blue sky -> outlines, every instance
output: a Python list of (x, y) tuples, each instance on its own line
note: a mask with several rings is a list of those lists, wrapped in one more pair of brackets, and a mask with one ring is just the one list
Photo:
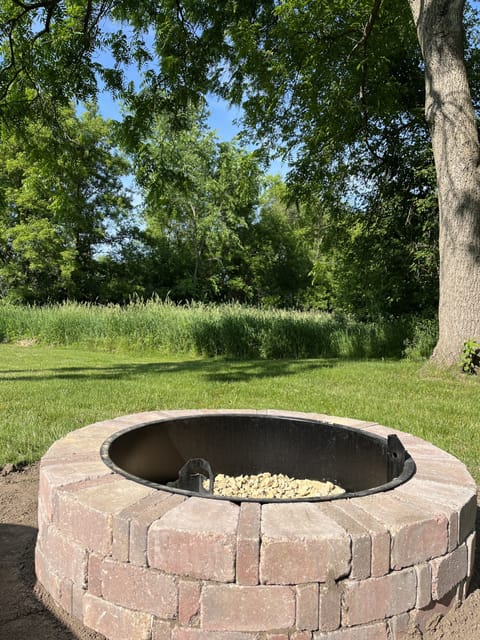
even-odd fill
[[(210, 114), (208, 121), (210, 128), (216, 132), (218, 138), (222, 141), (231, 141), (239, 132), (239, 128), (235, 123), (241, 116), (241, 109), (231, 107), (224, 101), (214, 96), (209, 96), (208, 103)], [(99, 95), (99, 107), (102, 117), (121, 120), (120, 104), (113, 99), (109, 93), (104, 92)], [(126, 77), (127, 81), (133, 81), (137, 87), (140, 83), (140, 76), (135, 66), (133, 65), (126, 69)], [(274, 174), (279, 173), (284, 175), (288, 168), (279, 160), (275, 160), (270, 164), (269, 173)], [(110, 55), (105, 51), (99, 51), (97, 57), (97, 61), (104, 65), (113, 67), (114, 63)], [(128, 32), (128, 28), (123, 24), (123, 30)], [(108, 20), (104, 28), (109, 29)]]
[[(238, 108), (232, 108), (224, 101), (216, 97), (211, 96), (208, 102), (210, 114), (208, 121), (209, 127), (216, 132), (217, 136), (221, 141), (230, 141), (238, 134), (239, 128), (234, 122), (241, 117), (241, 110)], [(120, 119), (121, 117), (119, 106), (108, 93), (101, 93), (99, 100), (99, 106), (101, 114), (105, 118)], [(279, 173), (283, 175), (286, 173), (287, 167), (279, 160), (274, 160), (270, 166), (269, 173), (274, 174)]]

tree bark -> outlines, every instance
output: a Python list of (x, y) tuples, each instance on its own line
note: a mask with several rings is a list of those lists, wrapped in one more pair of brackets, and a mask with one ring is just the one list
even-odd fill
[(480, 150), (475, 112), (472, 104), (464, 60), (463, 8), (465, 0), (409, 0), (425, 65), (425, 85), (426, 89), (425, 112), (430, 130), (437, 177), (440, 218), (440, 272), (439, 339), (432, 356), (433, 360), (443, 365), (458, 364), (464, 341), (475, 338), (480, 341), (480, 175), (479, 168)]

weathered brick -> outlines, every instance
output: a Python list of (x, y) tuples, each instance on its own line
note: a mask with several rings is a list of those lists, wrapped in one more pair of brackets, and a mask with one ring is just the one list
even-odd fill
[(312, 632), (308, 631), (297, 631), (290, 634), (290, 640), (312, 640)]
[(73, 582), (67, 578), (60, 578), (60, 598), (59, 603), (65, 611), (71, 615), (72, 613), (73, 586)]
[(172, 632), (172, 628), (170, 623), (166, 621), (155, 618), (154, 617), (152, 627), (152, 640), (171, 640)]
[(260, 557), (260, 579), (262, 584), (297, 584), (309, 582), (324, 582), (329, 574), (336, 578), (346, 575), (350, 569), (350, 539), (344, 529), (323, 514), (314, 503), (288, 503), (286, 504), (265, 504), (262, 509), (262, 537)]
[(201, 583), (194, 581), (181, 580), (179, 583), (178, 620), (180, 624), (186, 626), (190, 623), (192, 618), (198, 614), (200, 606)]
[(104, 599), (123, 607), (152, 614), (161, 618), (172, 618), (176, 616), (178, 599), (177, 586), (174, 578), (154, 570), (144, 568), (129, 564), (113, 561), (106, 559), (102, 565), (102, 592)]
[(102, 599), (87, 593), (83, 599), (83, 621), (86, 626), (91, 628), (103, 635), (109, 640), (151, 640), (152, 616), (147, 613), (129, 610), (108, 602)]
[(413, 567), (402, 571), (398, 571), (379, 578), (372, 578), (362, 581), (345, 581), (343, 595), (342, 624), (347, 627), (372, 622), (403, 613), (414, 607), (416, 600), (416, 575)]
[(100, 597), (102, 596), (102, 586), (101, 582), (102, 564), (104, 557), (94, 553), (90, 553), (88, 557), (87, 589), (90, 594)]
[(287, 633), (269, 633), (265, 634), (265, 640), (289, 640), (289, 634)]
[(152, 491), (147, 487), (117, 476), (112, 479), (108, 477), (104, 478), (104, 483), (94, 487), (86, 487), (78, 486), (74, 491), (62, 490), (58, 491), (58, 503), (54, 519), (55, 524), (68, 536), (87, 548), (106, 555), (111, 553), (112, 545), (112, 519), (114, 514), (124, 509), (130, 504), (134, 503)]
[(390, 534), (385, 525), (377, 520), (374, 516), (359, 507), (357, 504), (358, 499), (338, 500), (335, 505), (336, 509), (344, 512), (348, 518), (352, 519), (368, 532), (371, 539), (371, 558), (370, 575), (374, 577), (379, 577), (387, 574), (390, 569), (390, 559), (391, 539)]
[(387, 494), (383, 493), (362, 497), (356, 499), (356, 504), (380, 521), (389, 529), (392, 538), (391, 559), (391, 568), (396, 570), (426, 561), (432, 558), (445, 554), (448, 547), (448, 521), (444, 515), (427, 513), (414, 505), (404, 503)]
[(390, 427), (385, 426), (377, 423), (370, 423), (362, 422), (359, 426), (361, 430), (370, 433), (386, 438), (391, 434), (397, 435), (402, 441), (405, 447), (404, 436), (407, 437), (411, 435), (404, 432), (398, 431)]
[(428, 606), (432, 599), (432, 576), (431, 565), (426, 563), (414, 566), (417, 577), (417, 593), (416, 608), (420, 609)]
[[(448, 542), (447, 551), (458, 547), (459, 531), (459, 514), (454, 508), (448, 505), (439, 503), (435, 495), (427, 492), (422, 493), (422, 482), (418, 481), (406, 489), (404, 488), (411, 483), (398, 487), (394, 494), (394, 498), (405, 504), (412, 506), (432, 516), (439, 514), (443, 515), (448, 521), (448, 527), (447, 531), (448, 537)], [(447, 485), (442, 486), (448, 489)]]
[[(60, 461), (55, 458), (55, 464), (42, 465), (39, 475), (39, 500), (44, 511), (47, 521), (52, 521), (57, 491), (62, 487), (98, 478), (108, 477), (112, 475), (111, 471), (103, 462), (99, 456), (97, 451), (95, 457), (86, 461), (76, 462)], [(69, 451), (71, 445), (67, 445)]]
[(201, 601), (201, 628), (208, 630), (221, 631), (262, 631), (287, 629), (293, 626), (295, 622), (295, 597), (294, 592), (291, 588), (284, 586), (255, 586), (223, 585), (205, 585), (202, 590)]
[(261, 511), (260, 504), (251, 502), (242, 502), (240, 508), (240, 512), (237, 536), (236, 579), (237, 583), (243, 585), (258, 585), (259, 577), (260, 532), (260, 519)]
[(318, 583), (298, 585), (295, 589), (296, 593), (296, 628), (300, 630), (317, 630), (319, 627), (319, 587)]
[(462, 543), (475, 527), (476, 511), (476, 491), (468, 487), (461, 485), (442, 484), (437, 482), (422, 480), (415, 477), (395, 490), (395, 497), (408, 502), (420, 500), (427, 501), (429, 510), (437, 509), (449, 517), (449, 551), (451, 551)]
[(410, 613), (405, 613), (396, 616), (392, 616), (388, 621), (388, 626), (392, 640), (411, 640), (417, 636), (411, 628), (410, 623)]
[(148, 531), (147, 552), (149, 565), (171, 573), (196, 578), (226, 582), (234, 581), (235, 574), (236, 541), (239, 507), (226, 501), (217, 501), (200, 498), (190, 498), (153, 523)]
[[(62, 463), (62, 461), (71, 459), (78, 462), (83, 458), (92, 456), (92, 458), (101, 461), (99, 454), (99, 445), (107, 438), (119, 430), (119, 426), (114, 419), (91, 424), (85, 427), (71, 431), (64, 437), (54, 443), (42, 457), (42, 467), (47, 466), (52, 462)], [(104, 466), (110, 474), (105, 464)]]
[(379, 622), (371, 625), (362, 626), (361, 631), (357, 628), (342, 628), (335, 631), (325, 633), (321, 632), (315, 632), (313, 635), (313, 640), (389, 640), (388, 631), (387, 626), (385, 622)]
[[(474, 490), (475, 484), (465, 465), (455, 458), (446, 453), (436, 449), (436, 455), (427, 451), (421, 452), (415, 451), (412, 455), (416, 465), (416, 478), (419, 480), (424, 480), (436, 482), (440, 484), (452, 485), (468, 487)], [(439, 455), (437, 452), (444, 453), (444, 456)]]
[(118, 431), (123, 428), (136, 425), (158, 422), (172, 417), (173, 411), (165, 411), (159, 410), (157, 411), (148, 411), (125, 415), (117, 417), (114, 420), (110, 421), (116, 425), (116, 430)]
[(113, 516), (112, 523), (112, 545), (111, 554), (112, 558), (118, 561), (125, 562), (129, 562), (129, 550), (130, 528), (130, 523), (127, 519), (122, 519), (117, 516)]
[(46, 590), (57, 603), (60, 602), (61, 596), (61, 578), (56, 574), (41, 550), (40, 546), (37, 543), (35, 550), (35, 571), (37, 578)]
[(325, 584), (320, 585), (319, 594), (319, 629), (322, 631), (333, 631), (339, 628), (341, 621), (341, 604), (342, 588), (331, 579)]
[(372, 551), (372, 540), (367, 529), (345, 511), (338, 507), (334, 502), (330, 504), (323, 504), (319, 507), (323, 513), (338, 524), (347, 531), (351, 539), (351, 553), (352, 557), (351, 562), (351, 570), (349, 576), (353, 579), (364, 579), (370, 577), (371, 573)]
[(83, 598), (86, 593), (86, 591), (74, 584), (72, 584), (72, 610), (71, 612), (72, 616), (81, 621), (83, 617)]
[(51, 526), (45, 534), (42, 541), (42, 551), (52, 568), (60, 578), (68, 578), (73, 582), (82, 588), (86, 587), (88, 555), (86, 549), (80, 545), (65, 537), (63, 533)]
[(222, 631), (220, 632), (189, 628), (188, 629), (182, 628), (174, 628), (172, 632), (172, 640), (256, 640), (256, 634), (233, 632), (228, 632)]
[(468, 568), (468, 554), (466, 545), (465, 544), (443, 557), (435, 559), (431, 561), (432, 573), (432, 595), (435, 600), (440, 600), (466, 577)]
[(363, 421), (358, 419), (341, 416), (333, 416), (321, 414), (323, 420), (336, 424), (353, 428), (359, 428), (363, 430), (369, 427), (374, 428), (378, 426), (377, 423)]
[(113, 521), (113, 533), (112, 556), (116, 559), (126, 561), (142, 566), (147, 566), (147, 537), (148, 529), (155, 520), (159, 519), (168, 511), (186, 500), (184, 496), (160, 490), (146, 496), (114, 516)]

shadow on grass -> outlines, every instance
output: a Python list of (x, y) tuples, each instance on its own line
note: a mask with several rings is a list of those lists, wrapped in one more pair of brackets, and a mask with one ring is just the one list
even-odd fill
[(225, 359), (213, 360), (189, 360), (178, 362), (130, 363), (93, 367), (76, 366), (72, 367), (39, 368), (37, 371), (16, 369), (0, 370), (0, 381), (29, 381), (33, 382), (48, 379), (120, 379), (133, 378), (139, 376), (154, 375), (193, 374), (205, 377), (213, 382), (237, 382), (268, 378), (282, 377), (325, 368), (332, 368), (338, 364), (339, 360), (274, 360), (232, 361)]

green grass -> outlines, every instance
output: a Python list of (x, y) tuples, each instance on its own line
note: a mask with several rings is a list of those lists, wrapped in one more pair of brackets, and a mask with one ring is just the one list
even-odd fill
[(480, 481), (480, 440), (478, 436), (478, 399), (480, 379), (453, 373), (440, 373), (421, 363), (408, 361), (376, 360), (369, 361), (324, 359), (266, 360), (233, 360), (138, 353), (114, 353), (38, 345), (24, 347), (4, 343), (0, 348), (0, 463), (37, 460), (54, 441), (70, 431), (95, 421), (144, 410), (184, 408), (270, 408), (319, 412), (374, 421), (418, 435), (451, 452), (465, 462), (476, 481)]

